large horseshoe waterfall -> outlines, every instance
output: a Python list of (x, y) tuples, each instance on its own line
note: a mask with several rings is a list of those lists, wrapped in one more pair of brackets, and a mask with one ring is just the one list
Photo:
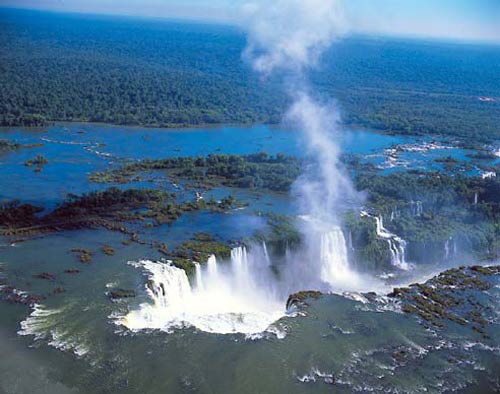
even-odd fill
[(203, 331), (218, 333), (234, 333), (255, 334), (265, 331), (277, 320), (286, 314), (285, 306), (288, 296), (294, 292), (304, 289), (317, 289), (328, 290), (340, 288), (349, 289), (357, 285), (357, 277), (349, 265), (345, 238), (340, 228), (334, 228), (330, 231), (318, 235), (309, 246), (306, 254), (303, 249), (287, 253), (286, 260), (281, 272), (277, 272), (265, 242), (247, 247), (239, 246), (232, 249), (230, 261), (218, 261), (213, 254), (204, 264), (196, 263), (195, 275), (190, 279), (184, 271), (167, 262), (142, 261), (131, 264), (143, 270), (147, 278), (145, 288), (152, 302), (147, 302), (121, 319), (120, 323), (132, 330), (153, 329), (169, 330), (186, 326), (192, 326)]

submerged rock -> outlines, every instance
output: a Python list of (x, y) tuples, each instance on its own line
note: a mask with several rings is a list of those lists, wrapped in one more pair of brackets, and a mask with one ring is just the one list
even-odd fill
[(122, 289), (116, 289), (109, 292), (109, 297), (113, 300), (121, 299), (126, 298), (132, 298), (136, 296), (136, 294), (134, 290)]
[(0, 289), (0, 297), (8, 302), (12, 303), (25, 305), (32, 306), (40, 302), (46, 298), (40, 295), (33, 294), (29, 294), (14, 287), (15, 286), (6, 285)]
[(413, 284), (406, 288), (396, 288), (387, 296), (399, 299), (402, 304), (402, 312), (409, 314), (417, 314), (425, 324), (429, 324), (435, 327), (444, 328), (447, 324), (454, 323), (469, 327), (483, 336), (487, 337), (486, 329), (490, 324), (485, 315), (491, 308), (482, 304), (481, 296), (498, 282), (498, 276), (500, 272), (500, 266), (485, 267), (481, 266), (474, 266), (470, 267), (462, 267), (446, 270), (423, 284)]
[(109, 256), (113, 256), (115, 254), (115, 250), (111, 246), (106, 244), (107, 245), (103, 245), (101, 249), (103, 253)]
[(50, 280), (54, 280), (56, 279), (56, 275), (51, 273), (45, 272), (44, 272), (37, 274), (33, 275), (33, 277), (40, 279)]
[(69, 274), (77, 274), (81, 272), (79, 269), (66, 269), (64, 272), (64, 273)]
[(89, 250), (81, 248), (73, 248), (71, 251), (75, 253), (78, 253), (79, 255), (78, 257), (81, 263), (87, 264), (91, 262), (92, 260), (92, 254)]

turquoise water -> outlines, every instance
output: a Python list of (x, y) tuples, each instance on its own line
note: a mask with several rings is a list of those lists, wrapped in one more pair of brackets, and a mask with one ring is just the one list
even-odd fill
[[(170, 333), (155, 331), (131, 332), (116, 324), (117, 318), (148, 301), (143, 272), (127, 263), (143, 259), (160, 259), (160, 252), (143, 245), (123, 245), (126, 236), (102, 230), (81, 230), (57, 234), (10, 245), (7, 239), (0, 239), (0, 278), (20, 291), (45, 296), (34, 311), (25, 306), (0, 302), (0, 350), (5, 356), (0, 359), (0, 393), (273, 393), (429, 392), (440, 393), (444, 387), (467, 388), (464, 392), (484, 392), (478, 383), (498, 378), (500, 360), (498, 320), (499, 287), (493, 288), (484, 303), (493, 306), (489, 340), (454, 324), (442, 332), (426, 329), (414, 318), (399, 313), (397, 306), (383, 299), (379, 303), (366, 304), (338, 295), (330, 295), (311, 303), (304, 314), (285, 317), (273, 325), (275, 331), (284, 334), (284, 339), (269, 331), (260, 337), (209, 334), (191, 328), (177, 329)], [(18, 199), (51, 208), (64, 199), (67, 193), (77, 194), (109, 186), (88, 183), (87, 173), (120, 164), (121, 160), (229, 153), (250, 153), (262, 151), (303, 156), (299, 134), (289, 131), (261, 126), (248, 128), (228, 127), (217, 129), (164, 130), (72, 124), (54, 126), (45, 131), (1, 130), (0, 138), (10, 138), (25, 144), (44, 143), (42, 147), (3, 153), (0, 157), (1, 188), (0, 199)], [(225, 214), (208, 213), (186, 214), (173, 225), (161, 227), (144, 236), (151, 236), (173, 246), (201, 231), (213, 233), (224, 240), (241, 239), (264, 227), (266, 222), (253, 211), (293, 212), (293, 207), (287, 195), (218, 189), (211, 192), (217, 197), (232, 193), (251, 204), (246, 209)], [(429, 140), (383, 135), (361, 131), (345, 132), (341, 138), (344, 153), (364, 156), (364, 160), (380, 166), (387, 162), (386, 150), (396, 145), (420, 146)], [(434, 158), (451, 155), (466, 160), (467, 151), (448, 144), (445, 148), (422, 151), (403, 151), (399, 156), (404, 163), (383, 169), (388, 171), (433, 164)], [(137, 298), (112, 303), (106, 293), (115, 288), (135, 289)], [(22, 164), (38, 154), (44, 155), (49, 161), (40, 174)], [(84, 247), (93, 253), (93, 261), (87, 265), (80, 263), (71, 249)], [(106, 243), (116, 250), (115, 256), (106, 256), (100, 249)], [(55, 274), (53, 281), (34, 278), (41, 271)], [(425, 272), (416, 272), (407, 282), (421, 280)], [(394, 353), (404, 350), (406, 355), (403, 361), (395, 359)], [(68, 274), (63, 271), (73, 268), (81, 270), (80, 274)], [(154, 183), (153, 187), (170, 188), (169, 183)], [(54, 295), (54, 289), (64, 287), (64, 293)], [(330, 383), (331, 375), (337, 381), (333, 387)], [(136, 186), (152, 186), (146, 182)]]

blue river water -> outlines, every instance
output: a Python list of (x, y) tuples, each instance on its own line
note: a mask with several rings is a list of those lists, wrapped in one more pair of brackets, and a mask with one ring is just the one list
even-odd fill
[[(442, 393), (447, 386), (470, 393), (482, 393), (481, 383), (498, 377), (500, 355), (498, 321), (499, 285), (492, 288), (485, 302), (491, 309), (494, 326), (487, 340), (459, 325), (453, 325), (446, 333), (424, 328), (418, 321), (381, 304), (376, 306), (338, 295), (330, 295), (312, 303), (303, 316), (285, 317), (275, 325), (287, 335), (283, 339), (267, 332), (257, 340), (238, 335), (214, 335), (188, 327), (171, 333), (147, 330), (133, 333), (114, 323), (117, 316), (122, 316), (143, 302), (151, 302), (146, 293), (146, 276), (128, 262), (163, 257), (158, 251), (145, 245), (123, 243), (128, 237), (116, 232), (85, 229), (54, 234), (10, 245), (7, 239), (0, 238), (0, 280), (21, 291), (46, 296), (34, 309), (15, 304), (0, 303), (0, 352), (6, 356), (0, 359), (0, 391), (16, 393), (211, 393), (330, 393), (375, 392)], [(110, 186), (90, 182), (87, 175), (131, 160), (215, 154), (281, 153), (301, 157), (307, 156), (300, 133), (266, 126), (202, 128), (186, 130), (174, 130), (83, 124), (58, 124), (45, 130), (1, 129), (0, 137), (26, 144), (44, 145), (0, 153), (0, 200), (18, 199), (51, 209), (62, 201), (68, 193), (80, 194)], [(473, 152), (460, 148), (457, 143), (429, 137), (404, 137), (361, 131), (345, 131), (337, 137), (344, 154), (353, 155), (387, 173), (412, 168), (440, 170), (444, 167), (434, 159), (452, 157), (474, 166), (465, 173), (481, 174), (468, 156)], [(210, 192), (217, 197), (232, 193), (244, 200), (252, 201), (250, 208), (223, 214), (210, 212), (186, 214), (172, 225), (154, 229), (154, 237), (173, 247), (203, 230), (225, 240), (241, 239), (264, 227), (266, 221), (253, 211), (288, 212), (291, 204), (287, 195), (219, 188)], [(111, 302), (106, 294), (113, 288), (135, 289), (137, 299)], [(37, 155), (43, 155), (48, 161), (40, 173), (23, 164)], [(80, 264), (74, 248), (87, 248), (94, 256), (90, 264)], [(138, 183), (133, 186), (171, 188), (168, 183)], [(54, 273), (53, 281), (33, 278), (41, 272)], [(104, 244), (112, 246), (116, 253), (111, 257), (101, 252)], [(82, 272), (74, 275), (65, 271), (76, 268)], [(402, 363), (394, 354), (406, 354)]]

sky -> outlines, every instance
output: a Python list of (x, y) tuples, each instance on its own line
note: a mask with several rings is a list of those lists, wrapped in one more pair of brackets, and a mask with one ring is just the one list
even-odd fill
[[(353, 33), (400, 36), (410, 36), (472, 41), (486, 41), (500, 43), (500, 0), (343, 0), (345, 18), (349, 31)], [(91, 13), (139, 16), (150, 16), (221, 23), (240, 24), (245, 23), (240, 10), (245, 3), (256, 1), (270, 1), (268, 0), (0, 0), (0, 5), (10, 7)]]

